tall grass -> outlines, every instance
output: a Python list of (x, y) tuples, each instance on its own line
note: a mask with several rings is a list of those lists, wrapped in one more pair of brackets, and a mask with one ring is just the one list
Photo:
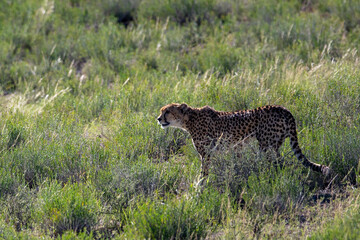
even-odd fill
[(167, 201), (166, 205), (161, 202), (147, 202), (137, 207), (135, 211), (130, 213), (129, 219), (130, 223), (128, 232), (134, 234), (129, 236), (142, 238), (171, 239), (195, 239), (204, 238), (209, 234), (207, 225), (210, 223), (211, 228), (217, 228), (216, 218), (218, 218), (222, 211), (221, 207), (222, 201), (218, 194), (212, 194), (206, 193), (200, 198), (196, 197), (192, 198), (183, 199), (179, 201)]
[[(328, 0), (324, 1), (293, 1), (173, 0), (166, 1), (152, 0), (109, 0), (100, 2), (79, 0), (53, 1), (2, 1), (0, 15), (0, 237), (5, 238), (60, 238), (65, 239), (120, 238), (194, 238), (334, 238), (339, 236), (338, 224), (351, 239), (357, 228), (356, 213), (350, 213), (357, 205), (358, 192), (352, 189), (359, 181), (359, 127), (360, 122), (359, 13), (359, 1)], [(156, 123), (159, 107), (172, 102), (184, 102), (195, 107), (207, 105), (226, 111), (254, 108), (267, 104), (281, 104), (292, 112), (297, 122), (300, 145), (305, 155), (314, 162), (329, 165), (334, 171), (330, 180), (303, 167), (292, 154), (288, 140), (281, 149), (281, 157), (260, 155), (255, 141), (241, 150), (223, 152), (213, 156), (209, 180), (200, 188), (200, 160), (187, 133), (174, 129), (162, 130)]]

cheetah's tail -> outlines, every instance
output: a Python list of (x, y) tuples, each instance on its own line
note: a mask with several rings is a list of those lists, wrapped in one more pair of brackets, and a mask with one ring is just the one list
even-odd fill
[(329, 176), (331, 169), (327, 166), (315, 163), (307, 159), (303, 153), (302, 152), (299, 146), (298, 141), (296, 130), (290, 137), (290, 141), (291, 147), (295, 155), (299, 161), (301, 161), (304, 166), (309, 167), (314, 171), (319, 172), (325, 175), (325, 176)]

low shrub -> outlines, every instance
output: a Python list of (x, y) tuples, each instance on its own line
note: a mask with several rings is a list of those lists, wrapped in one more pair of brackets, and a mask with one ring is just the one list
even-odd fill
[(34, 205), (36, 199), (36, 195), (34, 191), (29, 189), (27, 186), (23, 185), (18, 187), (16, 194), (10, 194), (3, 200), (1, 205), (3, 210), (1, 211), (4, 215), (7, 222), (13, 225), (17, 232), (32, 227), (33, 220), (32, 217), (32, 213)]
[(138, 15), (140, 19), (155, 19), (160, 18), (161, 20), (165, 20), (169, 18), (179, 24), (183, 25), (188, 23), (195, 22), (199, 25), (203, 22), (212, 23), (218, 18), (222, 19), (225, 16), (231, 13), (231, 5), (230, 1), (199, 0), (188, 0), (184, 1), (178, 0), (163, 1), (155, 0), (144, 0), (140, 5)]
[(209, 183), (216, 188), (219, 192), (226, 193), (232, 198), (235, 204), (242, 204), (246, 203), (248, 207), (257, 211), (274, 213), (276, 211), (284, 211), (290, 209), (303, 201), (305, 196), (308, 192), (308, 187), (305, 183), (302, 172), (302, 166), (295, 158), (283, 157), (278, 158), (274, 152), (269, 151), (265, 153), (261, 153), (258, 149), (258, 143), (255, 141), (249, 143), (241, 149), (237, 149), (231, 148), (227, 151), (215, 154), (212, 158), (211, 177)]
[[(26, 232), (18, 232), (11, 226), (1, 219), (0, 220), (0, 239), (19, 239), (34, 240), (39, 239), (38, 237)], [(49, 238), (43, 237), (43, 239), (51, 239)]]
[(8, 171), (4, 168), (1, 168), (0, 171), (0, 199), (6, 195), (9, 194), (13, 194), (16, 190), (16, 189), (19, 184), (15, 177), (12, 173)]
[(138, 205), (137, 209), (131, 212), (128, 221), (130, 223), (124, 231), (133, 235), (140, 238), (153, 239), (204, 239), (212, 230), (216, 229), (217, 223), (217, 216), (221, 215), (220, 211), (222, 202), (219, 194), (215, 192), (210, 194), (206, 192), (201, 195), (197, 194), (186, 199), (163, 201), (148, 201)]
[(56, 182), (46, 183), (40, 187), (36, 204), (35, 213), (35, 219), (37, 223), (45, 232), (49, 232), (56, 236), (61, 234), (68, 230), (72, 230), (77, 232), (86, 231), (90, 232), (99, 221), (100, 203), (96, 197), (94, 189), (89, 185), (78, 183), (72, 184), (68, 183), (63, 187), (55, 181)]
[(326, 223), (320, 231), (316, 232), (308, 238), (313, 240), (318, 239), (358, 239), (360, 234), (360, 207), (358, 197), (356, 199), (352, 199), (352, 205), (344, 212), (339, 213), (333, 220)]

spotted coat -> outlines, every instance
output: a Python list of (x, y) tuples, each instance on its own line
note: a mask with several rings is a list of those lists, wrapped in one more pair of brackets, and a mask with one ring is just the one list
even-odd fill
[(302, 162), (304, 166), (309, 167), (313, 170), (328, 175), (330, 171), (329, 167), (309, 161), (302, 152), (299, 146), (297, 136), (295, 119), (289, 110), (281, 106), (266, 106), (255, 109), (231, 112), (225, 112), (217, 111), (208, 106), (200, 108), (194, 108), (184, 104), (170, 104), (161, 108), (161, 113), (158, 119), (159, 123), (163, 128), (172, 127), (176, 127), (186, 130), (191, 136), (194, 145), (201, 157), (202, 161), (202, 173), (205, 177), (208, 173), (209, 163), (211, 151), (217, 146), (228, 145), (232, 146), (241, 145), (249, 138), (256, 138), (259, 143), (260, 150), (264, 152), (271, 148), (279, 155), (279, 150), (285, 139), (289, 137), (292, 150), (297, 158)]

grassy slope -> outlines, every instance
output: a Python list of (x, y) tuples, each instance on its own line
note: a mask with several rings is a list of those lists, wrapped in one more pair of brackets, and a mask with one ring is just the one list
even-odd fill
[[(360, 43), (360, 4), (356, 1), (288, 1), (282, 4), (277, 1), (187, 0), (103, 1), (99, 3), (83, 0), (61, 1), (27, 1), (1, 1), (0, 20), (0, 206), (0, 236), (7, 238), (61, 237), (65, 239), (102, 237), (133, 238), (262, 238), (324, 238), (339, 237), (356, 238), (360, 227), (358, 220), (359, 192), (343, 185), (357, 182), (359, 176), (360, 66), (358, 50)], [(214, 157), (212, 173), (206, 188), (200, 191), (197, 185), (200, 169), (199, 159), (186, 133), (171, 129), (165, 131), (159, 128), (155, 120), (160, 107), (171, 102), (185, 102), (193, 106), (209, 105), (220, 110), (253, 108), (266, 104), (280, 104), (291, 110), (297, 120), (301, 148), (312, 161), (330, 165), (337, 175), (330, 190), (321, 175), (305, 170), (290, 153), (288, 141), (282, 149), (283, 160), (289, 164), (283, 169), (277, 169), (251, 150), (256, 143), (242, 150), (241, 157), (228, 153)], [(321, 197), (330, 194), (335, 200), (323, 203)], [(239, 203), (240, 198), (245, 199), (245, 206)]]

